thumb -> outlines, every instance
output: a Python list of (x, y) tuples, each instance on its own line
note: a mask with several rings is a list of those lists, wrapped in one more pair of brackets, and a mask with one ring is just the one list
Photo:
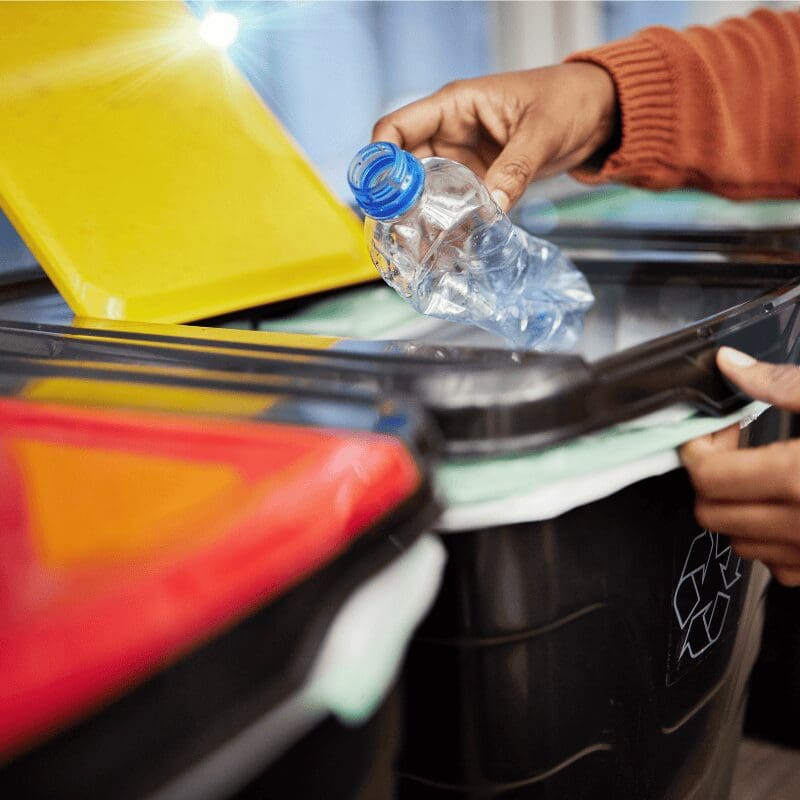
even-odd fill
[(528, 136), (516, 136), (500, 154), (487, 171), (484, 182), (503, 211), (508, 211), (520, 198), (534, 178), (540, 166), (540, 159)]
[(759, 361), (746, 354), (728, 347), (722, 347), (717, 356), (717, 363), (722, 373), (752, 398), (761, 400), (791, 412), (800, 412), (800, 368), (786, 364), (771, 364)]

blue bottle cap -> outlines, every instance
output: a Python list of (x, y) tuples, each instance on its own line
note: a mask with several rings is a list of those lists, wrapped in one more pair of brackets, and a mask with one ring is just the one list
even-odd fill
[(361, 148), (353, 159), (348, 170), (348, 182), (358, 204), (367, 216), (380, 220), (394, 219), (406, 213), (418, 199), (424, 187), (425, 174), (421, 162), (412, 154), (389, 142), (376, 142)]

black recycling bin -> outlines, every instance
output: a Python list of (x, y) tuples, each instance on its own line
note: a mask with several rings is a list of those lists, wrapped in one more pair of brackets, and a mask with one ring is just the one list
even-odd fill
[[(607, 488), (548, 513), (519, 499), (537, 488), (520, 481), (532, 458), (588, 459), (585, 442), (622, 442), (625, 423), (679, 406), (708, 418), (736, 412), (745, 402), (714, 368), (714, 352), (725, 343), (770, 361), (797, 360), (800, 291), (796, 266), (778, 254), (750, 259), (744, 250), (715, 258), (684, 258), (668, 252), (593, 247), (572, 252), (598, 295), (577, 354), (514, 353), (481, 332), (422, 319), (425, 333), (402, 339), (314, 338), (319, 322), (359, 297), (368, 304), (380, 303), (378, 286), (296, 304), (292, 310), (258, 309), (196, 328), (97, 322), (66, 325), (12, 321), (0, 310), (0, 363), (9, 373), (24, 360), (29, 368), (106, 375), (123, 369), (172, 386), (196, 381), (255, 395), (287, 386), (314, 386), (328, 395), (347, 391), (376, 397), (411, 396), (435, 419), (438, 435), (426, 438), (443, 484), (448, 473), (461, 493), (457, 501), (444, 492), (445, 514), (437, 525), (449, 555), (441, 593), (411, 647), (403, 679), (405, 727), (397, 775), (399, 797), (603, 798), (632, 797), (665, 800), (726, 797), (740, 732), (748, 676), (759, 645), (765, 569), (736, 559), (724, 537), (696, 526), (691, 486), (674, 458), (646, 474), (615, 476)], [(262, 421), (327, 423), (320, 405), (275, 403), (254, 413)], [(585, 471), (554, 494), (581, 491), (598, 476)], [(459, 476), (471, 476), (480, 498), (465, 501)], [(762, 442), (783, 434), (758, 419)], [(220, 324), (264, 328), (266, 333), (222, 330)]]
[[(634, 483), (611, 495), (549, 519), (457, 529), (450, 526), (444, 534), (450, 560), (438, 602), (412, 647), (406, 670), (406, 688), (409, 695), (406, 742), (401, 761), (400, 797), (412, 798), (655, 798), (666, 800), (728, 797), (746, 702), (748, 676), (758, 652), (766, 575), (763, 565), (742, 562), (718, 533), (701, 530), (693, 517), (693, 492), (684, 472), (677, 470)], [(783, 323), (758, 336), (762, 344), (784, 342), (767, 360), (796, 360), (797, 310), (787, 308)], [(618, 309), (634, 315), (640, 297), (643, 329), (658, 317), (657, 308), (644, 312), (658, 266), (639, 272), (640, 287), (621, 290)], [(647, 387), (609, 389), (615, 378), (596, 374), (596, 382), (620, 402), (646, 402)], [(675, 392), (689, 360), (713, 370), (711, 359), (686, 353), (664, 373)], [(780, 435), (774, 414), (759, 419), (751, 443), (765, 443)], [(699, 268), (722, 292), (731, 264)], [(618, 369), (632, 379), (632, 354), (644, 354), (653, 344), (616, 355)], [(720, 342), (714, 324), (694, 328), (695, 341)], [(588, 390), (583, 411), (590, 417), (602, 404)], [(688, 287), (674, 274), (668, 281), (677, 295)], [(739, 339), (738, 346), (755, 353), (759, 346)], [(745, 279), (765, 280), (765, 268)], [(588, 270), (593, 287), (598, 285), (597, 274)], [(760, 313), (772, 313), (768, 300)], [(732, 341), (746, 334), (740, 327)]]

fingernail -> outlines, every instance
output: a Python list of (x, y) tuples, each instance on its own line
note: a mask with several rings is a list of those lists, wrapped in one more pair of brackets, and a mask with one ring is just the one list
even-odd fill
[(734, 366), (741, 367), (749, 367), (756, 363), (756, 359), (740, 351), (727, 347), (722, 347), (719, 352), (720, 358), (725, 361)]
[(495, 190), (491, 193), (493, 198), (498, 205), (505, 213), (508, 209), (510, 202), (509, 196), (503, 190)]

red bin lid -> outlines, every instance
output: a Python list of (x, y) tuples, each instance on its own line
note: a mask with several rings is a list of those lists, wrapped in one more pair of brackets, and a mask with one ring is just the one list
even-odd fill
[(377, 520), (410, 496), (422, 484), (417, 466), (399, 440), (375, 434), (357, 434), (272, 424), (245, 423), (49, 405), (0, 398), (0, 753), (12, 751), (141, 679), (257, 606), (261, 606), (332, 559)]

